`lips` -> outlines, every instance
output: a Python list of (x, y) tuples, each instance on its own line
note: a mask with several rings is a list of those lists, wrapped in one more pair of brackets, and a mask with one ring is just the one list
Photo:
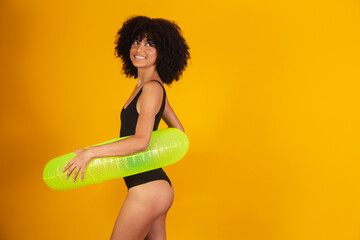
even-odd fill
[(143, 60), (147, 58), (143, 56), (139, 56), (135, 55), (133, 56), (137, 59)]

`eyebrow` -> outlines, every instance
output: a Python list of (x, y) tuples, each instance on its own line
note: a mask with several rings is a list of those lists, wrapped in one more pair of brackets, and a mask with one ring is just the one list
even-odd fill
[[(145, 39), (145, 42), (153, 44), (155, 44), (154, 41)], [(143, 41), (138, 38), (135, 38), (137, 39), (134, 39), (134, 41)]]

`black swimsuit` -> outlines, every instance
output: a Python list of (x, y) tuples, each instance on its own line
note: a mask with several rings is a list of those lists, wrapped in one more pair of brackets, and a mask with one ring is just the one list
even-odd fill
[[(134, 135), (139, 114), (136, 109), (136, 104), (139, 97), (142, 91), (142, 87), (135, 97), (126, 108), (127, 109), (122, 109), (120, 117), (121, 122), (120, 137), (128, 136), (130, 135)], [(156, 169), (125, 177), (124, 178), (125, 183), (128, 189), (135, 186), (149, 182), (157, 180), (167, 180), (171, 187), (172, 185), (170, 180), (162, 168)], [(163, 98), (161, 107), (159, 111), (156, 115), (154, 124), (153, 131), (158, 129), (158, 126), (164, 111), (165, 105), (166, 93), (164, 88), (160, 82), (156, 80), (150, 80), (152, 81), (156, 81), (162, 86), (163, 90)]]

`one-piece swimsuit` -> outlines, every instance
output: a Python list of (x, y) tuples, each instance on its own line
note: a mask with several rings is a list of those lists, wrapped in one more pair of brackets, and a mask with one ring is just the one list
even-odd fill
[[(142, 87), (135, 97), (125, 109), (123, 106), (120, 116), (121, 126), (120, 133), (120, 137), (128, 136), (130, 135), (134, 135), (139, 114), (136, 109), (136, 106), (138, 99), (142, 92)], [(166, 180), (172, 187), (172, 183), (162, 168), (156, 169), (144, 172), (129, 176), (124, 177), (125, 183), (128, 189), (135, 186), (149, 182), (157, 180)], [(163, 89), (163, 98), (161, 107), (158, 113), (156, 114), (153, 129), (153, 131), (157, 130), (165, 108), (165, 104), (166, 94), (165, 89), (159, 81), (155, 80), (150, 81), (155, 81), (159, 83)]]

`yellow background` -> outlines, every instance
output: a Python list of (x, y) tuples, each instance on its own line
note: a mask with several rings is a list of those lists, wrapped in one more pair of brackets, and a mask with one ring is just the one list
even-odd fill
[[(189, 45), (192, 58), (181, 80), (166, 88), (169, 100), (184, 126), (190, 141), (190, 150), (183, 160), (165, 168), (175, 188), (175, 200), (167, 218), (167, 235), (170, 240), (197, 239), (291, 240), (328, 239), (345, 240), (360, 239), (359, 110), (360, 2), (355, 0), (240, 1), (235, 0), (133, 1), (39, 1), (4, 0), (0, 2), (1, 154), (1, 198), (0, 239), (109, 239), (113, 226), (126, 194), (126, 186), (121, 178), (78, 189), (62, 192), (49, 189), (42, 180), (43, 168), (50, 159), (77, 149), (119, 137), (120, 111), (137, 81), (121, 75), (121, 61), (114, 56), (114, 42), (116, 33), (126, 18), (133, 15), (143, 15), (173, 20), (180, 26)], [(160, 128), (166, 127), (162, 121)]]

